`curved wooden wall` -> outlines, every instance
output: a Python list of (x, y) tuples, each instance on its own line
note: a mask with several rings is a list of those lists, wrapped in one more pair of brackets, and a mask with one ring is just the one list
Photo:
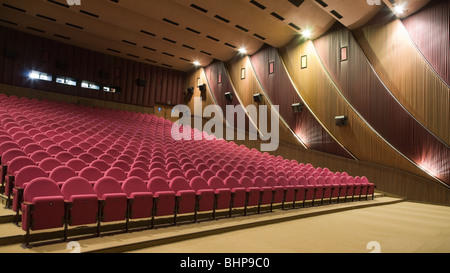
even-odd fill
[[(417, 49), (401, 21), (393, 18), (389, 10), (383, 9), (377, 17), (364, 27), (354, 32), (356, 39), (376, 72), (390, 91), (408, 112), (442, 141), (448, 145), (450, 144), (450, 89), (434, 71)], [(447, 40), (447, 48), (450, 47)]]
[[(233, 106), (237, 109), (238, 107), (242, 107), (238, 95), (235, 90), (230, 78), (227, 70), (224, 63), (222, 61), (215, 60), (211, 64), (204, 68), (204, 71), (210, 92), (210, 96), (212, 96), (215, 102), (223, 111), (224, 119), (226, 119), (226, 108), (228, 105)], [(245, 129), (248, 131), (252, 123), (249, 120), (248, 116), (245, 116)], [(230, 102), (226, 100), (225, 95), (226, 92), (230, 92), (233, 97)], [(234, 124), (236, 125), (238, 121), (237, 114), (234, 119)]]
[[(428, 174), (418, 168), (411, 162), (402, 156), (379, 136), (372, 129), (367, 123), (348, 103), (337, 87), (334, 83), (321, 62), (312, 41), (304, 41), (294, 40), (289, 45), (279, 50), (297, 89), (321, 122), (352, 154), (356, 156), (359, 160), (392, 167), (416, 174), (429, 179), (431, 178)], [(339, 115), (344, 115), (348, 116), (348, 125), (343, 127), (339, 127), (335, 125), (334, 117)], [(303, 69), (300, 68), (301, 56), (307, 56), (307, 68)]]
[[(276, 48), (270, 46), (266, 46), (250, 57), (255, 73), (265, 92), (269, 97), (272, 103), (279, 106), (281, 116), (292, 130), (305, 144), (309, 149), (313, 149), (319, 151), (353, 159), (354, 157), (339, 144), (321, 125), (305, 105), (301, 113), (293, 113), (291, 105), (294, 103), (304, 103), (293, 85), (287, 73)], [(273, 63), (273, 72), (269, 74), (269, 63)]]
[[(314, 41), (316, 49), (327, 70), (346, 99), (355, 109), (371, 126), (378, 133), (401, 153), (442, 181), (450, 186), (450, 167), (448, 163), (450, 156), (450, 149), (411, 116), (391, 94), (379, 79), (371, 67), (367, 59), (349, 30), (344, 27), (337, 25), (325, 35)], [(348, 60), (340, 61), (340, 47), (347, 47)]]
[(414, 43), (432, 67), (440, 76), (443, 81), (450, 85), (450, 29), (450, 2), (446, 0), (432, 0), (422, 10), (402, 20), (402, 22), (408, 32)]
[[(8, 58), (2, 51), (0, 55), (0, 83), (50, 91), (60, 93), (77, 96), (129, 104), (147, 107), (153, 107), (157, 104), (168, 104), (175, 105), (183, 102), (183, 91), (185, 87), (186, 73), (129, 60), (84, 49), (0, 26), (0, 49), (16, 51), (16, 58)], [(76, 87), (58, 84), (54, 80), (56, 76), (65, 76), (74, 78), (78, 80), (85, 80), (94, 82), (98, 84), (115, 86), (121, 88), (121, 94), (116, 94), (81, 88), (80, 84)], [(28, 75), (29, 70), (36, 70), (53, 75), (53, 81), (51, 82), (29, 80)], [(57, 69), (56, 64), (58, 60), (66, 65), (66, 69)], [(137, 85), (137, 78), (146, 80), (146, 84), (142, 87)], [(108, 74), (107, 78), (100, 77), (101, 70)]]
[[(272, 127), (270, 122), (270, 118), (272, 114), (271, 107), (270, 103), (264, 95), (260, 104), (253, 101), (253, 95), (258, 93), (262, 94), (264, 93), (253, 70), (249, 57), (237, 54), (233, 59), (225, 63), (229, 73), (230, 79), (234, 86), (236, 92), (240, 98), (240, 102), (245, 108), (249, 105), (255, 105), (257, 109), (261, 105), (267, 105), (267, 122), (268, 120), (267, 130), (271, 133)], [(282, 122), (279, 122), (279, 141), (301, 146), (306, 147), (294, 135)], [(258, 128), (258, 120), (252, 120), (252, 123)], [(245, 78), (241, 78), (242, 69), (245, 69)], [(277, 112), (273, 114), (279, 116)], [(260, 115), (258, 111), (258, 119)]]

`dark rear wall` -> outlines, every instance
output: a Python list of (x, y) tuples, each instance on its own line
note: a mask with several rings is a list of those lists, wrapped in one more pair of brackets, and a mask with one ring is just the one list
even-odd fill
[[(156, 104), (169, 104), (174, 105), (183, 103), (183, 91), (185, 87), (186, 73), (142, 63), (84, 49), (33, 35), (4, 27), (0, 27), (0, 83), (50, 91), (72, 95), (135, 105), (148, 107), (152, 107)], [(116, 94), (81, 88), (80, 83), (75, 87), (55, 83), (55, 76), (62, 76), (71, 77), (79, 81), (84, 80), (94, 82), (98, 84), (119, 87), (121, 90), (120, 94)], [(28, 79), (29, 70), (35, 70), (53, 75), (53, 82), (48, 82)], [(145, 85), (141, 87), (137, 85), (137, 79), (145, 79)], [(57, 69), (57, 63), (63, 66)], [(102, 70), (105, 78), (100, 75)]]

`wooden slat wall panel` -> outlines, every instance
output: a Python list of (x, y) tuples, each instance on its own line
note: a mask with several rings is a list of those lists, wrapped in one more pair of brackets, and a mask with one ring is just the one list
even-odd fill
[[(294, 103), (303, 102), (291, 82), (276, 48), (266, 46), (250, 57), (250, 59), (259, 81), (267, 94), (274, 105), (279, 105), (280, 116), (285, 120), (294, 133), (296, 133), (308, 148), (349, 158), (353, 158), (349, 153), (336, 142), (320, 124), (305, 105), (301, 113), (293, 113), (291, 105)], [(269, 62), (273, 62), (274, 69), (273, 74), (269, 74)]]
[[(356, 157), (360, 160), (374, 163), (399, 169), (425, 177), (429, 179), (430, 176), (399, 154), (376, 134), (372, 130), (356, 112), (351, 108), (340, 94), (338, 90), (324, 68), (311, 41), (302, 42), (294, 40), (287, 46), (279, 50), (283, 59), (294, 83), (304, 99), (321, 122), (336, 138), (341, 143)], [(334, 117), (338, 115), (344, 115), (348, 116), (348, 124), (344, 127), (335, 126)], [(300, 68), (300, 60), (303, 55), (307, 55), (307, 68), (303, 69)]]
[[(313, 43), (326, 68), (342, 93), (348, 101), (381, 136), (401, 153), (413, 161), (418, 165), (428, 170), (444, 182), (450, 185), (450, 166), (448, 160), (450, 156), (450, 149), (413, 118), (389, 92), (374, 72), (360, 47), (349, 30), (340, 26), (336, 27)], [(348, 58), (345, 62), (340, 60), (340, 49), (343, 45), (348, 47)], [(415, 66), (409, 69), (414, 70)]]
[(434, 69), (449, 86), (450, 84), (450, 2), (446, 0), (435, 0), (429, 2), (422, 10), (402, 20), (404, 25), (415, 44)]
[[(248, 56), (242, 56), (236, 55), (233, 59), (226, 63), (226, 66), (229, 72), (230, 78), (241, 101), (241, 104), (245, 107), (252, 104), (259, 108), (259, 104), (253, 101), (253, 95), (259, 93), (263, 94), (261, 87), (253, 70)], [(302, 145), (298, 139), (294, 135), (282, 122), (279, 122), (279, 137), (280, 141), (297, 145)], [(267, 105), (268, 132), (271, 130), (270, 118), (272, 114), (270, 104), (264, 96), (262, 99), (261, 105)], [(241, 79), (241, 68), (245, 68), (245, 79)], [(258, 120), (253, 120), (253, 124), (258, 128)], [(258, 112), (258, 119), (260, 114)], [(274, 115), (278, 115), (275, 112)]]
[[(0, 27), (0, 45), (2, 49), (12, 49), (18, 51), (15, 59), (7, 58), (4, 53), (0, 51), (0, 82), (8, 84), (90, 98), (149, 107), (153, 107), (157, 103), (166, 105), (169, 101), (173, 105), (182, 103), (182, 94), (185, 87), (186, 73), (166, 68), (156, 67), (146, 64), (80, 48), (4, 27)], [(55, 81), (56, 76), (65, 76), (74, 78), (80, 81), (85, 80), (91, 81), (101, 85), (109, 85), (121, 88), (121, 94), (115, 94), (81, 88), (80, 85), (75, 87), (58, 84)], [(53, 75), (53, 82), (37, 81), (28, 80), (28, 70), (36, 70)], [(67, 69), (56, 69), (56, 61), (61, 61), (67, 65)], [(136, 82), (138, 78), (145, 79), (147, 84), (143, 87), (137, 86)], [(108, 72), (109, 76), (106, 80), (100, 77), (100, 70)], [(43, 56), (48, 57), (46, 61)]]
[[(277, 150), (268, 153), (275, 156), (281, 156), (286, 159), (293, 159), (300, 163), (309, 163), (316, 167), (326, 167), (335, 172), (346, 172), (352, 176), (365, 176), (376, 185), (377, 189), (393, 195), (404, 197), (411, 201), (415, 201), (446, 205), (450, 204), (450, 188), (444, 188), (441, 184), (429, 179), (397, 169), (368, 162), (354, 160), (316, 151), (311, 149), (304, 149), (298, 146), (281, 142)], [(250, 141), (247, 136), (246, 140), (235, 140), (234, 142), (239, 145), (244, 145), (251, 149), (260, 149), (261, 141)], [(208, 121), (203, 118), (203, 124)]]
[[(383, 9), (377, 17), (364, 27), (354, 32), (355, 37), (360, 45), (365, 54), (381, 79), (400, 103), (422, 124), (446, 144), (450, 146), (450, 89), (438, 76), (418, 51), (401, 21), (387, 16), (389, 11)], [(446, 47), (449, 47), (448, 40)]]
[[(211, 90), (211, 94), (214, 98), (214, 102), (222, 109), (225, 120), (227, 115), (226, 108), (228, 104), (234, 107), (242, 107), (235, 92), (234, 88), (224, 63), (220, 61), (215, 61), (205, 68), (204, 69), (207, 82), (208, 80), (208, 85)], [(225, 95), (226, 92), (230, 92), (233, 94), (233, 98), (230, 102), (226, 100)], [(247, 131), (251, 123), (250, 122), (247, 116), (245, 116), (245, 127)], [(237, 125), (237, 115), (234, 119), (234, 124)], [(221, 83), (218, 82), (219, 74), (221, 75)]]

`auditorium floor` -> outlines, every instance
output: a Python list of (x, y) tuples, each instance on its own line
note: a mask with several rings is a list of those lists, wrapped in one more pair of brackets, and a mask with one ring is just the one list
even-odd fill
[[(71, 253), (70, 242), (80, 245), (79, 252), (178, 253), (367, 253), (372, 251), (370, 244), (378, 245), (378, 250), (384, 253), (450, 253), (450, 206), (439, 206), (409, 202), (389, 197), (379, 197), (374, 200), (354, 202), (289, 210), (275, 210), (271, 213), (225, 218), (151, 229), (137, 230), (128, 233), (104, 234), (100, 237), (93, 236), (77, 238), (72, 237), (66, 242), (58, 241), (48, 244), (34, 245), (30, 248), (25, 248), (20, 244), (12, 244), (0, 246), (0, 253)], [(8, 236), (17, 236), (24, 233), (12, 223), (4, 223), (1, 228), (11, 229)]]
[(450, 253), (450, 207), (428, 205), (409, 202), (402, 202), (395, 204), (364, 208), (305, 218), (282, 223), (234, 231), (221, 234), (137, 250), (131, 252), (160, 253), (178, 252), (183, 253), (214, 253), (218, 252), (231, 253), (276, 253), (280, 252), (299, 253), (368, 253), (375, 249), (367, 249), (369, 242), (375, 241), (379, 243), (379, 250), (384, 253)]

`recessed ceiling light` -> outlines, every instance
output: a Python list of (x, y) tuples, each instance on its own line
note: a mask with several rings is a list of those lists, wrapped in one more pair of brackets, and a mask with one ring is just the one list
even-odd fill
[(196, 66), (200, 66), (201, 65), (199, 61), (195, 61), (192, 63)]
[(306, 29), (308, 30), (304, 30), (302, 33), (302, 35), (306, 38), (310, 38), (312, 34), (310, 30)]
[(404, 10), (403, 5), (396, 5), (394, 8), (394, 12), (398, 14), (403, 14), (404, 12)]
[(241, 49), (240, 47), (238, 51), (242, 54), (247, 54), (247, 50), (243, 47), (241, 47)]

